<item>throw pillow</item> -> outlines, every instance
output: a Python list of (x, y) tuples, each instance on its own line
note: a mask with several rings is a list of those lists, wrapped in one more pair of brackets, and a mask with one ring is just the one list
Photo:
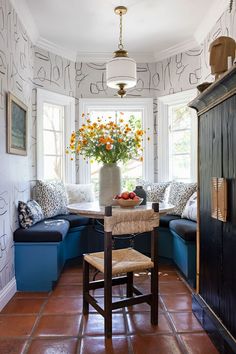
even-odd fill
[(147, 186), (147, 200), (150, 202), (163, 202), (165, 197), (165, 192), (170, 182), (160, 182), (158, 183), (152, 183)]
[(44, 217), (42, 209), (38, 203), (34, 200), (31, 200), (26, 203), (22, 201), (18, 201), (18, 214), (20, 226), (23, 228), (28, 228), (31, 226), (44, 219)]
[(66, 184), (66, 189), (68, 200), (68, 204), (78, 203), (87, 202), (92, 202), (95, 200), (94, 187), (92, 183), (90, 184)]
[(36, 199), (39, 204), (42, 208), (45, 218), (49, 218), (58, 215), (64, 214), (68, 214), (67, 205), (67, 197), (65, 187), (62, 181), (57, 180), (53, 181), (47, 181), (37, 180), (35, 188), (35, 193)]
[(143, 187), (146, 192), (147, 196), (147, 201), (150, 202), (160, 202), (164, 201), (165, 196), (165, 192), (167, 188), (170, 184), (170, 182), (159, 182), (155, 183), (146, 181), (141, 179), (137, 179), (137, 183)]
[(192, 196), (189, 199), (185, 207), (181, 216), (183, 218), (189, 219), (195, 221), (197, 221), (197, 192), (194, 192)]
[(173, 215), (177, 215), (181, 216), (182, 213), (188, 200), (192, 194), (196, 191), (197, 185), (196, 183), (189, 183), (179, 182), (173, 181), (171, 184), (169, 198), (168, 203), (172, 204), (176, 207), (169, 213)]

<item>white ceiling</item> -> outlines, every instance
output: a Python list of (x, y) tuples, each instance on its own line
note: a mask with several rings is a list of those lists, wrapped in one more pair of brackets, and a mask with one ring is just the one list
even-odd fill
[(196, 34), (200, 31), (203, 24), (209, 23), (209, 15), (224, 11), (218, 5), (227, 2), (223, 0), (101, 0), (13, 0), (13, 3), (24, 2), (33, 18), (38, 32), (38, 44), (45, 47), (54, 47), (55, 51), (60, 49), (66, 51), (70, 57), (76, 53), (79, 58), (87, 57), (103, 59), (110, 56), (117, 47), (119, 32), (119, 18), (114, 13), (114, 7), (121, 5), (128, 6), (128, 12), (124, 17), (124, 45), (131, 55), (135, 57), (157, 59), (168, 55), (172, 51), (180, 49), (189, 49), (197, 45)]

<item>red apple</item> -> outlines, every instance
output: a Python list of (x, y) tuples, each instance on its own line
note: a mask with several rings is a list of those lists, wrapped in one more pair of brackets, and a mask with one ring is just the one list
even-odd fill
[(138, 201), (141, 199), (137, 196), (136, 195), (133, 199), (133, 200)]
[(129, 199), (129, 192), (123, 192), (121, 195), (122, 198), (126, 200)]
[(133, 192), (130, 192), (129, 194), (129, 198), (132, 199), (137, 195)]

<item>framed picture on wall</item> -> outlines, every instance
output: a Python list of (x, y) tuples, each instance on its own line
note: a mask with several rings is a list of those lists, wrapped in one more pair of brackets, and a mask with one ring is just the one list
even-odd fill
[(27, 155), (27, 106), (21, 101), (11, 93), (9, 91), (8, 96), (7, 122), (7, 152), (12, 154), (23, 155)]

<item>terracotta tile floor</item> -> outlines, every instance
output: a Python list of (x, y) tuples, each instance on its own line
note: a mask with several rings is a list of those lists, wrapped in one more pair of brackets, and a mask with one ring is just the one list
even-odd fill
[[(159, 306), (160, 310), (159, 325), (155, 327), (150, 324), (149, 306), (145, 304), (140, 304), (129, 308), (119, 309), (113, 314), (113, 339), (105, 340), (103, 334), (103, 318), (91, 307), (90, 314), (86, 319), (82, 314), (82, 267), (76, 260), (67, 264), (55, 289), (48, 293), (22, 293), (18, 292), (0, 313), (0, 354), (86, 354), (90, 353), (125, 354), (176, 354), (180, 353), (203, 354), (214, 354), (219, 353), (194, 316), (191, 311), (191, 290), (186, 284), (173, 266), (169, 265), (160, 265), (160, 297)], [(136, 274), (135, 280), (136, 285), (141, 289), (148, 289), (149, 281), (147, 274)], [(113, 293), (114, 299), (124, 296), (124, 286), (115, 286)], [(99, 289), (95, 293), (98, 302), (103, 304), (103, 292)]]

